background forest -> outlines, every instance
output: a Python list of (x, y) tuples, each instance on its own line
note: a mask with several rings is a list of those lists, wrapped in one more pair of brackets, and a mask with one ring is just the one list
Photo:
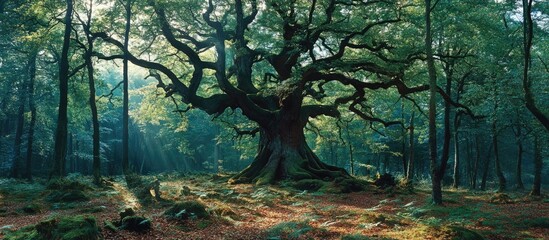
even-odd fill
[(329, 181), (355, 176), (361, 179), (376, 179), (388, 172), (409, 187), (415, 184), (432, 187), (432, 202), (442, 204), (441, 188), (508, 191), (512, 190), (527, 191), (538, 196), (549, 182), (549, 134), (549, 2), (529, 0), (436, 1), (398, 0), (385, 1), (347, 0), (280, 1), (276, 0), (188, 0), (184, 1), (156, 0), (141, 1), (73, 0), (60, 1), (1, 0), (0, 8), (0, 177), (21, 179), (49, 179), (74, 174), (91, 175), (99, 185), (103, 176), (209, 173), (230, 175), (230, 183), (273, 183), (283, 180), (319, 179)]

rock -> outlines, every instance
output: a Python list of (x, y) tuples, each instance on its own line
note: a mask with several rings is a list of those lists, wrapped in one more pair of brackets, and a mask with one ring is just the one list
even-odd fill
[(318, 190), (324, 186), (325, 182), (321, 180), (315, 179), (304, 179), (293, 183), (292, 186), (294, 188), (300, 190), (305, 190), (309, 191), (314, 192)]
[(378, 173), (376, 180), (374, 181), (374, 185), (375, 185), (381, 189), (385, 189), (389, 187), (395, 187), (396, 185), (395, 177), (388, 173), (384, 173), (383, 175), (379, 175)]
[(196, 201), (187, 201), (181, 202), (175, 204), (170, 208), (163, 213), (167, 218), (183, 220), (189, 219), (200, 218), (207, 218), (209, 215), (204, 205)]
[(127, 217), (131, 216), (135, 216), (136, 213), (135, 212), (132, 208), (126, 208), (125, 210), (119, 213), (120, 219), (121, 220)]
[(138, 216), (128, 216), (123, 219), (122, 218), (121, 224), (119, 228), (120, 229), (137, 232), (142, 232), (150, 229), (151, 227), (151, 221), (148, 219), (144, 217)]

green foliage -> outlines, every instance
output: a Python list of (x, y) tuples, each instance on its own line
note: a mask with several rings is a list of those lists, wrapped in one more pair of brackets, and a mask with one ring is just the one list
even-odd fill
[(201, 203), (196, 201), (186, 201), (184, 202), (179, 202), (174, 204), (174, 205), (164, 212), (164, 216), (171, 219), (185, 220), (188, 219), (200, 219), (209, 217), (208, 213), (205, 206)]
[(307, 222), (298, 222), (293, 221), (287, 222), (280, 223), (266, 230), (267, 235), (267, 239), (273, 239), (271, 240), (280, 239), (298, 239), (302, 235), (313, 229)]

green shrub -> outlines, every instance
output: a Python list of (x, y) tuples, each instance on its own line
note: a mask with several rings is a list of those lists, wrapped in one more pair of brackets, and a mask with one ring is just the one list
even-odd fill
[(165, 216), (172, 219), (177, 219), (182, 220), (199, 218), (207, 218), (209, 215), (204, 205), (196, 201), (187, 201), (181, 202), (175, 204), (163, 213)]
[(5, 236), (4, 240), (41, 240), (44, 238), (40, 238), (34, 226), (34, 225), (30, 226), (27, 226), (13, 232), (8, 232)]

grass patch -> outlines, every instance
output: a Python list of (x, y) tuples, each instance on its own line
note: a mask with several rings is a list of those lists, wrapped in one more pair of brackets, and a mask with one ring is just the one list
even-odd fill
[(542, 228), (549, 229), (549, 217), (538, 217), (540, 218), (528, 219), (523, 222), (523, 224), (527, 227), (538, 228)]
[(298, 239), (302, 235), (314, 229), (306, 222), (301, 222), (291, 221), (287, 222), (280, 223), (270, 228), (266, 231), (267, 235), (267, 239)]
[(8, 233), (5, 237), (6, 240), (44, 240), (48, 239), (71, 240), (95, 240), (100, 238), (100, 232), (94, 217), (85, 215), (76, 215), (78, 216), (64, 217), (59, 219), (53, 218), (42, 221), (35, 225), (31, 225), (14, 232)]

